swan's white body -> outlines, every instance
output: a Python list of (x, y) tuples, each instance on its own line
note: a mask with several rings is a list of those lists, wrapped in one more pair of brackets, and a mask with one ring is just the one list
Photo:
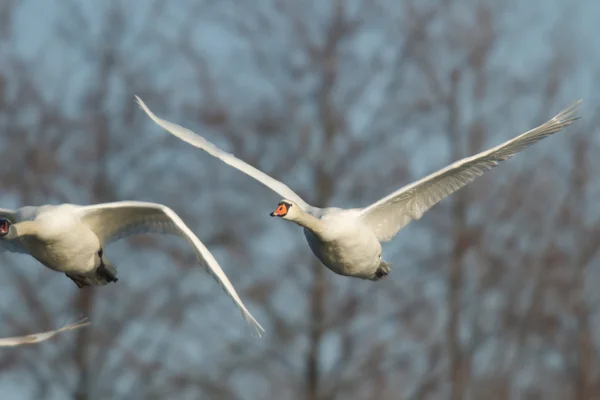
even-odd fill
[(381, 265), (381, 244), (371, 230), (364, 224), (359, 215), (359, 210), (348, 210), (336, 208), (324, 208), (320, 214), (319, 220), (322, 224), (323, 230), (304, 228), (304, 234), (311, 249), (317, 258), (326, 266), (337, 274), (372, 280), (374, 272)]
[[(38, 207), (25, 207), (15, 211), (15, 219), (8, 217), (15, 223), (26, 221), (34, 222), (37, 227), (37, 233), (21, 235), (16, 241), (4, 241), (0, 244), (9, 244), (9, 246), (21, 246), (20, 252), (28, 253), (44, 265), (52, 270), (73, 275), (88, 275), (93, 274), (98, 266), (96, 262), (97, 251), (103, 247), (97, 235), (82, 222), (79, 213), (80, 207), (68, 204), (60, 205), (46, 205)], [(14, 212), (5, 210), (0, 210), (0, 215), (6, 217)]]
[(425, 212), (441, 200), (525, 148), (563, 129), (579, 118), (573, 116), (580, 101), (566, 108), (549, 121), (500, 145), (471, 157), (460, 160), (416, 182), (406, 186), (362, 209), (317, 208), (308, 204), (287, 186), (232, 155), (218, 148), (199, 135), (183, 127), (160, 118), (150, 111), (140, 98), (136, 97), (139, 104), (154, 122), (172, 134), (218, 158), (233, 167), (249, 175), (285, 198), (271, 215), (281, 217), (303, 226), (310, 248), (323, 264), (338, 274), (366, 279), (377, 280), (389, 273), (391, 265), (381, 259), (381, 242), (389, 241), (410, 221), (420, 219)]
[(104, 257), (104, 246), (111, 242), (136, 234), (147, 233), (167, 233), (174, 234), (186, 239), (193, 247), (200, 262), (206, 265), (208, 271), (232, 299), (248, 322), (258, 335), (263, 329), (247, 310), (227, 277), (210, 252), (185, 224), (174, 211), (163, 205), (153, 203), (132, 201), (117, 202), (86, 206), (68, 204), (34, 207), (28, 206), (16, 210), (0, 209), (0, 217), (9, 221), (9, 231), (0, 238), (0, 251), (7, 251), (29, 254), (50, 269), (64, 273), (80, 287), (105, 284), (117, 281), (115, 267)]

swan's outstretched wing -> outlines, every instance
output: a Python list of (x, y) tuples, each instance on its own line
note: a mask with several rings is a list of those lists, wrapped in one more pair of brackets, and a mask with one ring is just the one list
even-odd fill
[(71, 330), (88, 325), (89, 323), (85, 319), (80, 321), (67, 325), (55, 330), (39, 333), (32, 334), (23, 336), (12, 337), (6, 338), (0, 338), (0, 347), (10, 347), (41, 342), (49, 339), (59, 333), (64, 331)]
[(562, 110), (562, 111), (549, 121), (519, 136), (500, 145), (471, 157), (460, 160), (414, 183), (408, 185), (387, 196), (362, 210), (361, 217), (368, 226), (372, 228), (380, 241), (389, 241), (398, 231), (412, 220), (417, 220), (431, 207), (446, 197), (472, 181), (501, 162), (510, 158), (527, 147), (561, 130), (579, 118), (573, 116), (581, 100)]
[(163, 205), (147, 202), (124, 201), (87, 206), (80, 207), (82, 221), (86, 224), (95, 232), (102, 243), (107, 243), (136, 234), (147, 233), (168, 233), (175, 234), (186, 239), (195, 249), (198, 260), (206, 265), (208, 271), (217, 281), (233, 300), (257, 335), (260, 336), (264, 330), (246, 308), (225, 274), (211, 253), (173, 210)]
[[(22, 245), (19, 240), (0, 240), (0, 252), (13, 252), (17, 253), (28, 254)], [(20, 221), (19, 214), (17, 210), (6, 209), (0, 208), (0, 218), (4, 218), (8, 219), (11, 223), (15, 223)]]
[(10, 223), (14, 223), (18, 222), (17, 219), (17, 212), (16, 210), (0, 208), (0, 218), (6, 218), (8, 219), (12, 222)]
[(137, 95), (136, 97), (137, 101), (141, 107), (156, 124), (182, 140), (194, 146), (203, 150), (233, 167), (245, 173), (280, 195), (284, 198), (293, 201), (306, 212), (317, 212), (316, 208), (306, 203), (302, 198), (286, 185), (234, 156), (220, 149), (199, 135), (188, 129), (157, 117), (145, 104)]

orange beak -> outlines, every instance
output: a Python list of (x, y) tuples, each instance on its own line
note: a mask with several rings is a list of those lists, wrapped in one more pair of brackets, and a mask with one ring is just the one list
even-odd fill
[(0, 221), (0, 236), (5, 236), (8, 234), (10, 226), (10, 222), (9, 220), (5, 218), (1, 218)]
[(276, 210), (270, 213), (270, 216), (275, 217), (273, 216), (277, 216), (282, 217), (286, 215), (288, 211), (287, 206), (286, 207), (285, 203), (280, 203), (276, 209)]

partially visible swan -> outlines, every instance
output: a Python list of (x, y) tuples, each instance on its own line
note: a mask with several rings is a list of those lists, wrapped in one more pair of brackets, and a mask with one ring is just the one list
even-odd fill
[(16, 210), (0, 209), (0, 251), (7, 251), (29, 254), (50, 269), (64, 273), (80, 287), (102, 285), (117, 281), (116, 270), (112, 263), (105, 256), (104, 247), (109, 243), (133, 235), (145, 233), (165, 233), (175, 234), (187, 240), (194, 249), (199, 260), (233, 300), (257, 335), (264, 331), (260, 324), (254, 319), (244, 305), (230, 282), (210, 252), (174, 211), (163, 205), (153, 203), (132, 201), (120, 201), (116, 202), (85, 206), (71, 204), (53, 205), (46, 205), (38, 207), (27, 206)]
[(574, 115), (581, 100), (566, 108), (547, 122), (500, 145), (478, 154), (458, 161), (418, 181), (406, 186), (363, 209), (318, 208), (308, 204), (287, 186), (232, 155), (220, 149), (199, 135), (183, 127), (159, 118), (136, 96), (138, 103), (154, 122), (175, 136), (201, 149), (254, 178), (283, 197), (276, 209), (270, 214), (296, 223), (304, 228), (305, 236), (312, 251), (323, 264), (337, 274), (372, 280), (379, 280), (391, 271), (391, 264), (382, 260), (380, 242), (389, 241), (412, 220), (420, 219), (424, 213), (441, 200), (472, 181), (501, 162), (510, 158), (527, 147), (561, 130), (579, 118)]
[(0, 338), (0, 347), (12, 347), (21, 345), (25, 344), (29, 344), (41, 342), (49, 339), (59, 333), (64, 331), (76, 329), (90, 324), (85, 319), (80, 321), (66, 325), (61, 328), (54, 330), (27, 335), (21, 336), (4, 338)]

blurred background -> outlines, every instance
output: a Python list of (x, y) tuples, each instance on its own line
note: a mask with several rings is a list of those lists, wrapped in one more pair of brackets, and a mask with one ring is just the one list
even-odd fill
[[(0, 350), (0, 398), (5, 399), (319, 399), (600, 399), (600, 295), (595, 289), (600, 281), (600, 216), (594, 200), (600, 195), (599, 161), (600, 49), (599, 3), (592, 0), (506, 0), (179, 0), (175, 2), (145, 0), (0, 0), (0, 207), (65, 203), (85, 204), (121, 200), (153, 201), (173, 207), (214, 254), (254, 316), (267, 330), (262, 340), (254, 339), (233, 303), (197, 263), (187, 242), (174, 237), (140, 236), (111, 245), (106, 251), (119, 270), (119, 284), (79, 291), (72, 281), (23, 255), (1, 254), (0, 337), (51, 329), (82, 315), (90, 317), (91, 327), (62, 334), (43, 344)], [(452, 162), (507, 140), (545, 121), (576, 100), (583, 98), (580, 121), (500, 166), (442, 202), (384, 246), (384, 258), (394, 264), (393, 273), (378, 283), (337, 276), (315, 260), (298, 226), (268, 217), (280, 197), (250, 178), (161, 130), (134, 103), (136, 93), (161, 117), (197, 131), (221, 147), (290, 185), (312, 205), (362, 207)]]

